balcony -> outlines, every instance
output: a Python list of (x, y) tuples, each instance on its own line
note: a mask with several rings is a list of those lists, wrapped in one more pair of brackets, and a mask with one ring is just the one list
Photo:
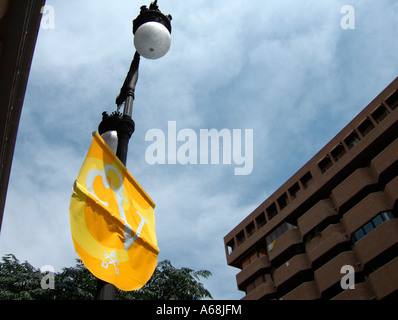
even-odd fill
[(281, 300), (315, 300), (320, 298), (320, 294), (316, 284), (314, 281), (308, 281), (310, 282), (305, 282), (300, 285), (290, 292), (283, 296)]
[(350, 207), (351, 202), (355, 201), (355, 197), (360, 195), (367, 190), (371, 190), (373, 186), (376, 186), (377, 182), (377, 178), (372, 172), (370, 168), (360, 168), (355, 171), (347, 178), (342, 182), (334, 189), (332, 191), (332, 196), (334, 200), (336, 205), (340, 208), (340, 212), (345, 211)]
[(341, 253), (337, 256), (318, 269), (314, 273), (314, 277), (319, 289), (321, 293), (330, 288), (341, 281), (342, 277), (344, 276), (341, 272), (341, 268), (346, 265), (352, 266), (356, 272), (360, 271), (360, 267), (358, 266), (357, 259), (353, 251), (346, 251)]
[(398, 177), (397, 177), (391, 181), (391, 182), (387, 184), (385, 188), (385, 192), (389, 200), (390, 200), (391, 206), (392, 207), (396, 206), (398, 203)]
[(302, 216), (298, 220), (298, 227), (303, 237), (309, 232), (324, 221), (331, 217), (336, 216), (337, 213), (331, 200), (325, 199), (320, 201), (316, 204)]
[(288, 249), (296, 244), (300, 243), (302, 242), (300, 234), (298, 230), (296, 229), (292, 229), (294, 230), (289, 230), (282, 235), (276, 240), (272, 243), (274, 244), (268, 246), (268, 251), (269, 259), (271, 262), (276, 259), (280, 256)]
[(279, 292), (280, 287), (285, 286), (290, 283), (294, 283), (297, 278), (300, 277), (300, 282), (304, 282), (303, 276), (305, 272), (311, 269), (311, 265), (306, 254), (300, 254), (295, 256), (275, 270), (273, 276), (275, 284)]
[(249, 265), (236, 275), (236, 279), (239, 290), (245, 291), (244, 290), (244, 283), (250, 278), (259, 273), (263, 270), (270, 267), (270, 265), (269, 260), (267, 256), (262, 256), (257, 259), (252, 263)]
[(369, 282), (376, 296), (376, 299), (382, 299), (387, 297), (398, 291), (398, 257), (388, 263), (371, 274), (369, 276)]
[(370, 220), (376, 215), (380, 212), (390, 210), (391, 206), (390, 202), (386, 196), (383, 192), (377, 192), (370, 194), (350, 210), (346, 212), (341, 220), (346, 230), (348, 235), (350, 235)]
[(266, 298), (271, 296), (276, 292), (275, 287), (273, 282), (264, 282), (253, 290), (248, 293), (242, 300), (258, 300)]
[(337, 224), (333, 224), (328, 227), (318, 235), (311, 239), (306, 244), (305, 248), (311, 263), (319, 259), (323, 256), (332, 251), (333, 255), (340, 245), (348, 242), (349, 240), (348, 236), (345, 231), (341, 223)]
[(398, 244), (398, 219), (392, 219), (394, 220), (385, 221), (375, 229), (365, 236), (358, 241), (354, 246), (354, 250), (360, 261), (364, 265), (365, 265), (375, 258), (381, 254), (394, 246)]
[(370, 300), (374, 297), (369, 287), (368, 283), (364, 282), (360, 283), (355, 283), (355, 288), (353, 289), (347, 289), (337, 295), (330, 300)]
[(371, 161), (371, 165), (370, 166), (373, 171), (378, 175), (379, 180), (384, 181), (387, 176), (390, 176), (389, 171), (393, 170), (394, 164), (396, 168), (397, 161), (398, 147), (398, 139), (393, 142)]

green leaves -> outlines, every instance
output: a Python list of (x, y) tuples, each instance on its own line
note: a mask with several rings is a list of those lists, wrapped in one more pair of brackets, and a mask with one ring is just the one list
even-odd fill
[(3, 257), (0, 266), (0, 299), (5, 300), (31, 300), (46, 299), (50, 297), (50, 294), (41, 288), (40, 283), (43, 276), (39, 269), (35, 268), (27, 262), (21, 263), (19, 261), (14, 255), (8, 254)]
[(191, 269), (184, 267), (180, 269), (173, 267), (170, 261), (165, 260), (157, 264), (158, 265), (152, 277), (146, 285), (142, 289), (129, 293), (130, 299), (141, 300), (200, 300), (206, 298), (212, 299), (210, 292), (204, 288), (203, 284), (199, 282), (200, 278), (204, 278), (206, 279), (211, 276), (211, 272), (206, 270), (195, 271)]
[[(0, 300), (94, 300), (96, 290), (97, 280), (87, 269), (80, 260), (76, 260), (76, 267), (63, 268), (62, 273), (55, 273), (54, 276), (55, 289), (43, 289), (40, 282), (46, 273), (42, 273), (27, 262), (21, 263), (13, 254), (8, 254), (3, 257), (0, 266)], [(116, 299), (123, 300), (198, 300), (207, 298), (212, 299), (210, 292), (204, 286), (200, 281), (202, 278), (206, 279), (211, 276), (211, 272), (206, 270), (201, 270), (197, 271), (184, 267), (180, 269), (176, 268), (167, 260), (159, 262), (152, 277), (144, 287), (137, 291), (127, 292), (116, 290)]]

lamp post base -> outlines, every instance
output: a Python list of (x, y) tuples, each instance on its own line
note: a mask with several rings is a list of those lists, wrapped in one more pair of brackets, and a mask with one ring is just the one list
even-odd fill
[(97, 283), (96, 300), (115, 300), (115, 293), (116, 289), (115, 286), (100, 279), (97, 279)]

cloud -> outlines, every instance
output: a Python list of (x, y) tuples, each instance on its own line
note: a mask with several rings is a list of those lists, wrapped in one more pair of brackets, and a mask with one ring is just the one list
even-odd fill
[[(127, 167), (156, 203), (156, 227), (161, 259), (170, 259), (175, 266), (210, 270), (214, 275), (204, 283), (216, 299), (239, 299), (245, 294), (237, 290), (235, 276), (239, 270), (226, 265), (223, 237), (238, 224), (303, 165), (395, 78), (398, 63), (396, 33), (397, 4), (393, 1), (356, 1), (352, 3), (356, 11), (356, 30), (341, 30), (340, 25), (342, 1), (267, 1), (252, 3), (237, 0), (224, 2), (206, 0), (158, 2), (162, 11), (173, 15), (172, 45), (168, 55), (156, 61), (141, 60), (133, 114), (136, 130), (129, 144)], [(62, 267), (74, 265), (75, 254), (70, 235), (68, 210), (72, 186), (91, 142), (91, 132), (97, 129), (103, 111), (113, 112), (116, 108), (114, 101), (124, 80), (134, 52), (131, 22), (139, 12), (140, 2), (85, 0), (64, 1), (53, 0), (46, 3), (55, 7), (55, 30), (40, 30), (19, 129), (0, 241), (0, 254), (13, 253), (21, 260), (27, 260), (37, 267), (52, 263), (58, 272)], [(149, 165), (145, 160), (145, 151), (151, 142), (144, 141), (147, 130), (158, 128), (167, 132), (167, 121), (176, 121), (178, 130), (189, 128), (197, 132), (201, 129), (254, 129), (254, 172), (247, 176), (233, 176), (233, 165)]]

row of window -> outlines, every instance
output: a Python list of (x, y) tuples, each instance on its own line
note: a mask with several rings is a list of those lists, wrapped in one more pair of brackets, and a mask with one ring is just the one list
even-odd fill
[(268, 247), (269, 251), (272, 250), (273, 246), (273, 244), (276, 240), (278, 238), (283, 235), (286, 231), (297, 229), (297, 227), (289, 223), (285, 222), (284, 222), (277, 228), (268, 235), (266, 237), (266, 243)]
[(242, 259), (241, 264), (242, 269), (246, 268), (249, 265), (261, 257), (266, 256), (266, 249), (264, 248), (259, 248), (255, 250), (254, 250), (246, 257)]
[[(398, 214), (393, 211), (387, 211), (379, 214), (355, 232), (354, 232), (352, 236), (352, 241), (354, 245), (355, 243), (380, 225), (385, 221), (391, 220), (397, 218), (398, 218)], [(265, 273), (258, 276), (250, 282), (245, 286), (246, 295), (252, 291), (263, 283), (266, 282), (273, 282), (272, 273)], [(283, 234), (289, 230), (298, 228), (288, 223), (284, 223), (270, 234), (266, 238), (267, 245), (269, 245), (279, 237)], [(265, 249), (261, 248), (251, 252), (251, 254), (242, 260), (242, 268), (244, 268), (248, 265), (253, 262), (260, 257), (266, 255)]]
[[(277, 201), (273, 203), (266, 208), (265, 212), (261, 212), (257, 217), (242, 230), (236, 235), (236, 244), (234, 239), (227, 243), (228, 254), (231, 254), (236, 247), (242, 244), (245, 240), (249, 238), (258, 230), (264, 226), (267, 222), (273, 218), (282, 210), (289, 204), (289, 201), (295, 199), (301, 192), (309, 187), (314, 181), (310, 171), (308, 171), (303, 177), (277, 199)], [(255, 223), (258, 227), (256, 229)]]
[[(285, 222), (284, 222), (277, 228), (266, 237), (266, 242), (269, 251), (273, 249), (273, 244), (276, 240), (278, 238), (283, 235), (286, 231), (297, 229), (297, 227), (289, 223)], [(261, 247), (262, 248), (257, 248), (249, 253), (246, 257), (241, 260), (241, 268), (244, 269), (259, 258), (267, 255), (267, 252), (265, 248)]]
[[(391, 220), (397, 218), (398, 218), (397, 212), (391, 211), (382, 212), (376, 216), (370, 221), (354, 232), (351, 239), (353, 244), (355, 243), (380, 225), (385, 221)], [(298, 229), (297, 227), (289, 223), (284, 222), (277, 228), (266, 237), (266, 242), (269, 251), (271, 246), (273, 246), (274, 242), (285, 233), (290, 230)], [(266, 256), (266, 248), (258, 248), (252, 251), (251, 251), (249, 255), (242, 259), (241, 264), (242, 269), (244, 269), (249, 265), (261, 257)], [(256, 278), (245, 286), (246, 295), (264, 282), (271, 282), (273, 281), (271, 273), (264, 273)]]
[[(325, 157), (317, 164), (322, 173), (326, 172), (332, 165), (340, 159), (351, 149), (361, 141), (360, 135), (364, 137), (379, 123), (385, 119), (390, 113), (392, 111), (396, 109), (398, 105), (398, 91), (396, 91), (368, 117), (350, 134), (341, 142)], [(295, 183), (274, 202), (268, 206), (264, 212), (262, 212), (242, 230), (236, 235), (236, 241), (233, 239), (227, 243), (227, 249), (229, 255), (240, 245), (254, 234), (258, 230), (264, 226), (267, 222), (273, 218), (282, 210), (304, 190), (310, 186), (314, 181), (313, 176), (309, 170), (305, 175)]]
[(387, 211), (381, 213), (375, 217), (370, 221), (360, 228), (355, 232), (353, 234), (351, 238), (353, 244), (354, 244), (366, 235), (376, 228), (385, 221), (397, 218), (397, 214), (395, 212), (391, 211)]
[[(309, 187), (314, 181), (313, 176), (309, 170), (304, 176), (290, 188), (279, 197), (277, 201), (268, 206), (265, 211), (268, 217), (268, 220), (270, 220), (274, 217), (289, 204), (290, 200), (294, 200), (301, 192)], [(266, 222), (265, 216), (263, 212), (256, 218), (258, 225), (261, 220), (263, 226)]]
[(272, 275), (268, 273), (264, 274), (263, 274), (254, 279), (255, 280), (251, 282), (246, 285), (245, 289), (246, 295), (252, 291), (257, 287), (261, 285), (262, 283), (266, 282), (273, 283)]
[(387, 99), (385, 104), (382, 104), (368, 117), (350, 134), (341, 142), (326, 156), (317, 164), (322, 173), (326, 172), (332, 165), (344, 156), (347, 152), (349, 150), (359, 143), (361, 139), (360, 136), (365, 137), (368, 133), (374, 129), (376, 124), (378, 124), (386, 118), (398, 105), (398, 91), (397, 91)]

